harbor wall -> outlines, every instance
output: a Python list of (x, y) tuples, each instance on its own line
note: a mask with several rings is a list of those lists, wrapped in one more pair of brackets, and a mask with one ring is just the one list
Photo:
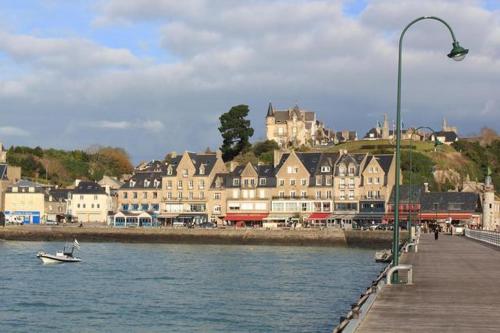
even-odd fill
[(391, 248), (392, 232), (384, 231), (357, 231), (307, 229), (295, 230), (270, 230), (248, 229), (186, 229), (182, 228), (134, 229), (124, 229), (101, 227), (83, 227), (83, 228), (63, 226), (8, 226), (0, 229), (0, 239), (26, 241), (69, 241), (75, 238), (84, 242), (111, 242), (200, 244), (266, 245), (301, 246), (330, 246), (380, 248)]

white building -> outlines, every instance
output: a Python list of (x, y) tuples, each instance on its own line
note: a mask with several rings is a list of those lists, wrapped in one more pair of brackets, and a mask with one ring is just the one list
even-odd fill
[(69, 208), (68, 212), (72, 217), (72, 219), (82, 223), (95, 222), (106, 223), (107, 221), (108, 212), (112, 211), (112, 200), (110, 194), (109, 188), (104, 188), (92, 181), (84, 181), (76, 180), (76, 186), (71, 196), (68, 206)]

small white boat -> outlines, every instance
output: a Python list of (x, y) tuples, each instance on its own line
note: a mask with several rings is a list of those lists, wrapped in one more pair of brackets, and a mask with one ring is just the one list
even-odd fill
[(376, 262), (380, 262), (387, 263), (391, 261), (392, 259), (392, 251), (390, 250), (383, 250), (379, 251), (376, 251), (374, 258)]
[(55, 263), (75, 262), (79, 262), (82, 260), (79, 258), (74, 256), (73, 253), (75, 248), (79, 249), (79, 244), (77, 240), (72, 243), (67, 243), (64, 247), (63, 251), (55, 253), (55, 255), (47, 253), (43, 251), (37, 252), (37, 256), (44, 264)]

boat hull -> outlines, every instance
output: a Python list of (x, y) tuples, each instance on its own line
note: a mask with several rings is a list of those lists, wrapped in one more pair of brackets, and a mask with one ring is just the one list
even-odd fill
[(43, 253), (40, 253), (36, 256), (45, 264), (53, 264), (62, 263), (75, 262), (79, 262), (82, 260), (79, 258), (72, 257), (66, 256), (60, 256), (47, 254)]

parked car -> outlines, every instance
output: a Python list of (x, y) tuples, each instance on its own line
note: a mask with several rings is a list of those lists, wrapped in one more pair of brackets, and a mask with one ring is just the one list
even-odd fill
[(56, 221), (48, 220), (44, 223), (47, 225), (58, 225), (58, 222)]
[(214, 223), (210, 222), (202, 222), (204, 223), (200, 223), (199, 226), (200, 228), (204, 228), (208, 229), (210, 228), (214, 228), (217, 226)]
[(6, 217), (6, 224), (22, 225), (24, 224), (24, 220), (22, 216), (13, 215), (15, 216), (10, 216)]
[(465, 229), (464, 225), (456, 225), (452, 226), (452, 234), (455, 235), (464, 235), (465, 231)]

